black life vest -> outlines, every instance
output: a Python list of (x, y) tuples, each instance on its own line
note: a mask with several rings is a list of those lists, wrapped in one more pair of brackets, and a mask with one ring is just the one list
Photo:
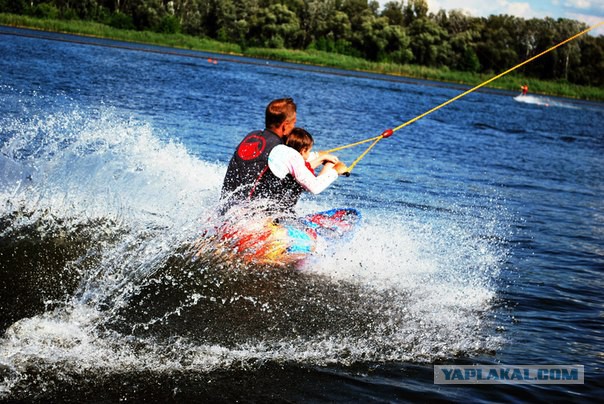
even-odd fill
[(268, 211), (278, 211), (283, 212), (292, 211), (303, 189), (289, 173), (283, 180), (279, 178), (272, 173), (268, 165), (268, 157), (274, 147), (284, 143), (283, 139), (268, 129), (263, 131), (254, 131), (247, 135), (239, 145), (230, 161), (224, 181), (221, 193), (221, 198), (226, 201), (226, 208), (238, 203), (262, 198), (269, 202), (264, 208)]

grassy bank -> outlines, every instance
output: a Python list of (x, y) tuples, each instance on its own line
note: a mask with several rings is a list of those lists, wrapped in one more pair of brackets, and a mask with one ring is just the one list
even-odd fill
[[(12, 26), (114, 39), (125, 41), (228, 54), (234, 54), (283, 61), (333, 67), (349, 70), (372, 72), (475, 86), (487, 80), (493, 76), (466, 72), (452, 71), (448, 69), (429, 68), (422, 66), (372, 62), (359, 58), (313, 50), (298, 50), (255, 48), (242, 49), (236, 44), (224, 43), (209, 39), (179, 34), (162, 34), (146, 31), (121, 30), (99, 23), (75, 20), (50, 20), (0, 13), (0, 24)], [(491, 83), (489, 87), (519, 92), (519, 87), (524, 81), (529, 83), (531, 93), (546, 94), (580, 99), (604, 101), (604, 89), (600, 88), (574, 85), (566, 82), (556, 82), (531, 79), (527, 79), (514, 72)]]

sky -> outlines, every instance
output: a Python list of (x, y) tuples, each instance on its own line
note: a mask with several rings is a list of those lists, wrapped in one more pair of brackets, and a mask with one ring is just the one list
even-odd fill
[[(505, 14), (521, 17), (526, 19), (551, 17), (555, 19), (560, 18), (567, 18), (580, 21), (592, 26), (604, 20), (604, 0), (427, 0), (430, 12), (436, 12), (441, 9), (447, 10), (460, 9), (475, 17), (486, 17), (492, 14), (496, 15)], [(592, 32), (596, 35), (604, 35), (604, 25)], [(383, 5), (390, 0), (379, 0), (379, 4)]]

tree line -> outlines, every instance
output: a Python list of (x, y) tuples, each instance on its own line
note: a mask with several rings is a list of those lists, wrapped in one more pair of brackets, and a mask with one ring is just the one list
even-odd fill
[[(364, 58), (372, 61), (419, 65), (456, 70), (492, 74), (513, 66), (587, 28), (586, 24), (570, 19), (528, 19), (507, 15), (492, 15), (488, 17), (474, 17), (457, 10), (430, 12), (426, 0), (390, 1), (381, 9), (377, 1), (359, 0), (45, 0), (0, 0), (0, 11), (43, 18), (74, 19), (96, 21), (118, 28), (184, 34), (204, 37), (237, 44), (243, 48), (258, 47), (320, 50)], [(525, 76), (548, 80), (558, 80), (576, 84), (604, 87), (604, 36), (585, 35), (523, 67), (521, 71)]]

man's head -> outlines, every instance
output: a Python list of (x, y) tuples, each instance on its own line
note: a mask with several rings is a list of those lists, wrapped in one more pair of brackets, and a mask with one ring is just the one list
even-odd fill
[(296, 105), (292, 98), (284, 98), (271, 101), (266, 108), (265, 121), (266, 128), (271, 130), (281, 137), (289, 135), (289, 134), (295, 126), (296, 122)]

